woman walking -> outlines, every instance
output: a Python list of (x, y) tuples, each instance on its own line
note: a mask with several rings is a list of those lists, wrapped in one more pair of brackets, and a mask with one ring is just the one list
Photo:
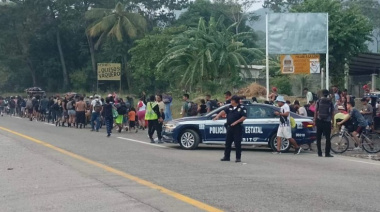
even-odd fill
[(138, 103), (137, 106), (138, 114), (137, 112), (139, 127), (140, 125), (140, 129), (145, 130), (145, 118), (146, 108), (146, 104), (144, 102), (144, 98), (142, 97)]

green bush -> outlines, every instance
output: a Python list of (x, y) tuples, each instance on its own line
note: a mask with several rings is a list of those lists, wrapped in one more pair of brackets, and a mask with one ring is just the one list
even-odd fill
[(71, 84), (73, 88), (73, 89), (78, 90), (83, 90), (88, 87), (87, 78), (88, 80), (88, 75), (87, 71), (83, 70), (77, 70), (75, 71), (69, 75)]
[(271, 87), (275, 86), (276, 88), (277, 86), (278, 92), (279, 94), (288, 95), (290, 96), (293, 95), (292, 92), (292, 85), (290, 80), (288, 76), (277, 76), (272, 78), (271, 79)]

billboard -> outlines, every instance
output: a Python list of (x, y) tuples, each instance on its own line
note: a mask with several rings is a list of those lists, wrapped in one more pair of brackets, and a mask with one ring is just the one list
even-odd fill
[(280, 56), (281, 66), (281, 73), (284, 74), (307, 74), (320, 73), (320, 55), (318, 54), (298, 54), (294, 55), (282, 55)]
[(97, 66), (97, 70), (98, 80), (113, 80), (118, 81), (116, 80), (121, 80), (121, 64), (119, 63), (98, 63)]
[(328, 13), (273, 13), (268, 15), (267, 29), (268, 39), (268, 50), (269, 54), (312, 54), (321, 53), (326, 54), (327, 50), (327, 41), (328, 37), (327, 35)]

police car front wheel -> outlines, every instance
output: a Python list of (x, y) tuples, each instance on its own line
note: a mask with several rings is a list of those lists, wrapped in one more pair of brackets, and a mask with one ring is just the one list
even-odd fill
[(180, 146), (184, 149), (189, 150), (196, 149), (198, 146), (200, 142), (200, 138), (199, 134), (195, 131), (190, 129), (187, 129), (182, 132), (180, 136)]

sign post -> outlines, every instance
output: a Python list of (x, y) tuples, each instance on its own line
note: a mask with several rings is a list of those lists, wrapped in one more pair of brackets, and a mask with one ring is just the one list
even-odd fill
[(327, 32), (326, 37), (327, 37), (326, 41), (327, 43), (326, 56), (326, 89), (329, 90), (329, 62), (329, 36), (328, 38), (329, 34), (329, 18), (327, 14), (326, 34)]
[(268, 20), (268, 14), (266, 14), (266, 85), (267, 93), (266, 97), (268, 101), (269, 99), (269, 89), (270, 91), (269, 84), (269, 50), (268, 45), (269, 47), (269, 42), (268, 25), (269, 27)]
[(119, 93), (121, 93), (121, 64), (119, 63), (98, 63), (97, 70), (97, 91), (98, 93), (99, 82), (100, 80), (109, 81), (120, 81), (119, 84)]
[(281, 73), (284, 74), (319, 74), (320, 72), (320, 67), (319, 63), (320, 59), (320, 55), (316, 54), (298, 54), (296, 55), (282, 55), (280, 56), (281, 66)]
[[(272, 13), (266, 15), (266, 75), (267, 99), (269, 95), (269, 54), (283, 54), (287, 55), (298, 54), (326, 54), (326, 87), (329, 88), (329, 57), (328, 48), (329, 44), (328, 39), (328, 13)], [(309, 62), (309, 70), (317, 68), (319, 61), (314, 60)], [(292, 69), (288, 68), (289, 72)]]

